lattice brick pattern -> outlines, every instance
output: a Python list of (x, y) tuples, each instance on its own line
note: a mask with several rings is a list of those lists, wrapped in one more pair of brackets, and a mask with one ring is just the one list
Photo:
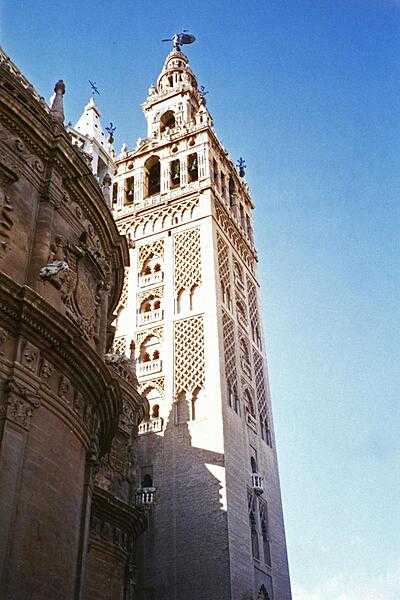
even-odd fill
[(125, 354), (126, 352), (126, 336), (120, 336), (116, 338), (115, 337), (113, 344), (113, 353), (116, 354)]
[(255, 285), (251, 281), (251, 280), (247, 278), (248, 301), (249, 311), (252, 328), (253, 331), (258, 324), (258, 315), (257, 294)]
[(175, 236), (174, 243), (175, 269), (174, 268), (175, 282), (175, 290), (178, 291), (182, 289), (189, 289), (194, 285), (201, 285), (202, 274), (201, 273), (201, 253), (200, 232), (199, 228), (194, 228), (183, 232)]
[(199, 315), (186, 319), (176, 321), (174, 325), (174, 362), (175, 384), (175, 392), (178, 393), (184, 391), (191, 393), (198, 387), (203, 388), (205, 377), (204, 338), (204, 332), (203, 317)]
[(139, 246), (139, 252), (138, 257), (139, 265), (139, 271), (141, 271), (144, 263), (148, 259), (152, 256), (158, 256), (163, 259), (164, 253), (164, 240), (160, 239), (148, 244)]
[(225, 285), (225, 288), (229, 285), (230, 281), (229, 257), (228, 250), (228, 246), (221, 236), (217, 233), (217, 249), (218, 255), (219, 273), (221, 284)]
[(264, 368), (264, 362), (262, 357), (257, 351), (253, 349), (253, 354), (254, 364), (256, 383), (257, 401), (258, 409), (260, 417), (265, 416), (267, 409), (267, 398), (265, 385)]
[(222, 311), (223, 338), (225, 361), (225, 372), (227, 381), (233, 386), (235, 386), (237, 379), (236, 352), (235, 354), (235, 335), (234, 322), (225, 311)]
[(129, 273), (129, 268), (125, 268), (125, 272), (124, 279), (123, 287), (118, 307), (120, 308), (122, 307), (126, 307), (128, 299), (128, 293)]

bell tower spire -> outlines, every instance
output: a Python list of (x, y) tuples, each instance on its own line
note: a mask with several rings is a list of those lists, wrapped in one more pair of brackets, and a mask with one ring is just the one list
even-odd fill
[(195, 123), (200, 113), (206, 117), (208, 124), (212, 125), (212, 119), (205, 107), (204, 95), (198, 85), (197, 79), (190, 66), (188, 57), (178, 48), (174, 46), (173, 50), (167, 55), (162, 69), (155, 84), (149, 88), (147, 99), (142, 106), (147, 122), (147, 136), (151, 139), (163, 137), (164, 132), (179, 131), (185, 129), (189, 130), (191, 124)]

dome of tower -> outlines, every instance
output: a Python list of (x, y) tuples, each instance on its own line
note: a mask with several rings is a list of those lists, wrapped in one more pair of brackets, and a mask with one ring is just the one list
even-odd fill
[(187, 85), (197, 90), (197, 80), (190, 67), (188, 57), (180, 51), (174, 50), (166, 56), (163, 68), (157, 80), (156, 88), (158, 92), (166, 92), (171, 89), (175, 89), (185, 85)]

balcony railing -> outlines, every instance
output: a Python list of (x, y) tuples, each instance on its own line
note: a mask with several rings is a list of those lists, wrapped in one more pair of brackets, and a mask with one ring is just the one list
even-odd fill
[(163, 319), (163, 310), (161, 309), (158, 309), (154, 310), (142, 313), (139, 313), (138, 318), (138, 325), (146, 325), (146, 324), (155, 322)]
[(253, 473), (252, 476), (252, 486), (254, 491), (257, 495), (261, 495), (264, 491), (263, 486), (263, 477), (257, 473)]
[(154, 505), (155, 500), (156, 488), (152, 487), (150, 488), (141, 488), (136, 492), (135, 503), (137, 507), (150, 508)]
[(163, 278), (163, 274), (161, 270), (157, 272), (146, 275), (141, 275), (139, 278), (139, 285), (140, 287), (144, 287), (156, 284), (161, 282)]
[(158, 432), (162, 431), (163, 427), (163, 419), (160, 417), (156, 418), (153, 418), (148, 421), (144, 422), (139, 425), (138, 430), (139, 435), (148, 433), (153, 432)]
[(159, 372), (162, 370), (162, 363), (161, 359), (157, 359), (155, 360), (144, 362), (139, 362), (137, 365), (137, 372), (138, 376), (142, 376), (154, 373)]
[(256, 433), (257, 433), (257, 421), (255, 417), (249, 412), (246, 412), (246, 421), (248, 426)]

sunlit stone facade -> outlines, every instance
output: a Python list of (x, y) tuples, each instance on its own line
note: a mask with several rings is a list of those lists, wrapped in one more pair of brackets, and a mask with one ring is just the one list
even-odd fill
[(147, 137), (117, 157), (112, 190), (112, 209), (120, 232), (128, 236), (130, 267), (126, 269), (124, 289), (117, 311), (114, 353), (134, 353), (140, 389), (150, 404), (150, 418), (139, 425), (138, 457), (143, 488), (156, 488), (156, 503), (151, 513), (149, 530), (140, 538), (138, 550), (138, 597), (167, 600), (237, 600), (264, 599), (287, 600), (291, 597), (277, 463), (260, 312), (252, 218), (253, 205), (247, 185), (216, 136), (210, 114), (186, 56), (176, 48), (168, 55), (155, 85), (151, 87), (142, 108), (147, 122)]

